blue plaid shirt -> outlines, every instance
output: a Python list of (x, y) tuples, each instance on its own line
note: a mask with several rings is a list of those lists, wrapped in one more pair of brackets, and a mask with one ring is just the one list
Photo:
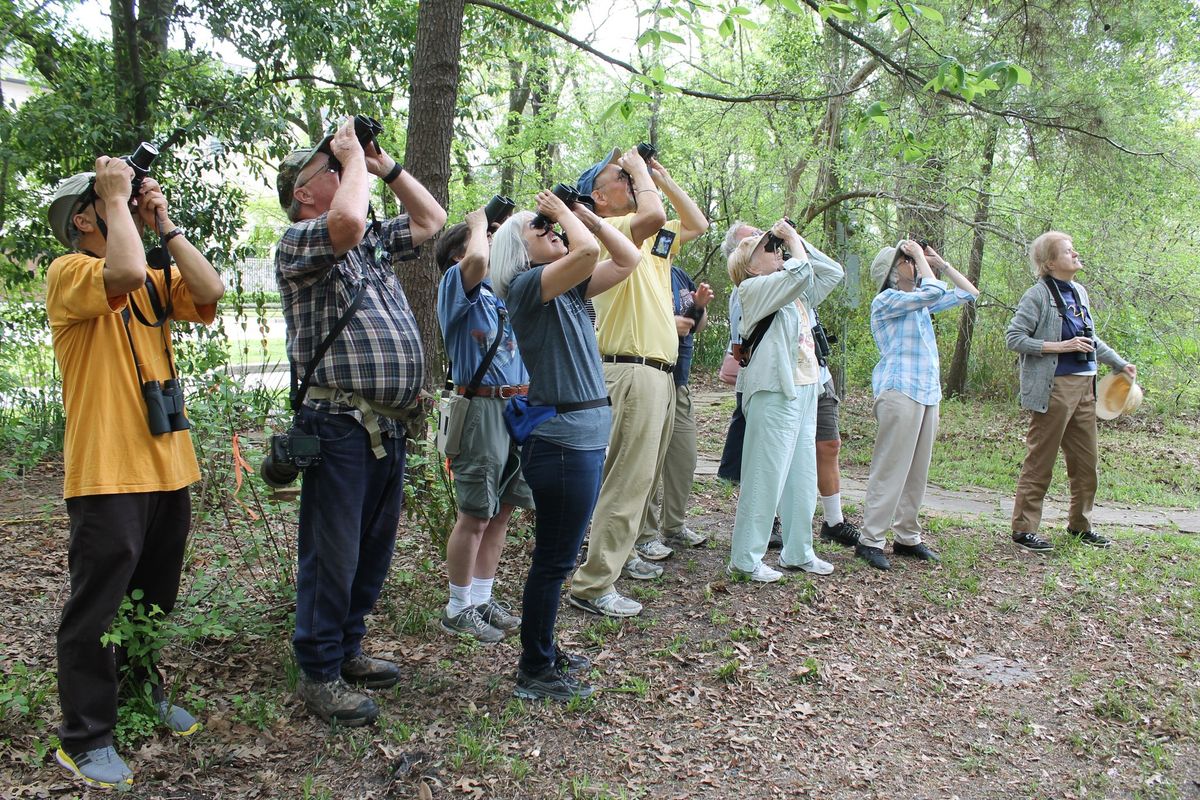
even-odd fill
[[(395, 262), (416, 258), (407, 214), (371, 226), (359, 245), (337, 259), (329, 234), (326, 215), (292, 224), (284, 233), (276, 252), (276, 273), (287, 330), (287, 351), (300, 380), (317, 347), (347, 309), (364, 280), (367, 288), (358, 309), (332, 344), (314, 372), (311, 385), (344, 390), (382, 405), (401, 408), (414, 404), (423, 382), (424, 356), (420, 336), (412, 310), (392, 267)], [(351, 407), (309, 398), (304, 405), (328, 413), (349, 413), (361, 420), (361, 413)], [(396, 421), (380, 417), (381, 429), (396, 432)]]
[(975, 300), (971, 294), (960, 289), (949, 292), (945, 283), (935, 279), (925, 279), (921, 287), (911, 292), (888, 289), (875, 296), (871, 305), (871, 331), (881, 356), (873, 371), (872, 380), (873, 393), (875, 397), (889, 390), (898, 391), (924, 405), (937, 405), (941, 400), (940, 365), (936, 339), (930, 315)]

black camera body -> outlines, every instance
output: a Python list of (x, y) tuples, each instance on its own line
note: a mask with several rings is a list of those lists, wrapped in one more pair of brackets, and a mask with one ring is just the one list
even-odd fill
[(487, 204), (484, 209), (485, 217), (489, 226), (495, 224), (501, 224), (512, 214), (515, 209), (515, 201), (508, 197), (499, 195), (495, 195)]
[(185, 405), (182, 390), (176, 378), (161, 382), (153, 380), (142, 383), (142, 393), (147, 409), (148, 426), (151, 434), (156, 436), (172, 432), (190, 429), (190, 424), (185, 415), (184, 410)]
[[(1083, 364), (1094, 363), (1096, 359), (1095, 349), (1089, 352), (1076, 352), (1075, 357), (1077, 363)], [(1080, 335), (1092, 341), (1094, 348), (1095, 342), (1095, 332), (1091, 325), (1085, 322), (1082, 331)]]
[(270, 437), (269, 449), (260, 466), (259, 472), (264, 481), (274, 488), (285, 488), (294, 482), (301, 470), (321, 463), (320, 440), (318, 436), (307, 434), (293, 427), (284, 434), (277, 434)]
[(135, 203), (140, 192), (144, 178), (149, 175), (152, 164), (159, 154), (159, 149), (149, 142), (141, 142), (132, 154), (120, 157), (120, 159), (130, 166), (134, 172), (134, 177), (131, 182), (131, 198)]
[[(589, 195), (580, 194), (576, 186), (566, 184), (560, 182), (553, 187), (552, 193), (562, 201), (570, 209), (574, 203), (581, 203), (594, 210), (595, 204), (593, 198)], [(531, 227), (544, 230), (552, 226), (553, 222), (542, 214), (537, 214), (531, 222)]]
[(657, 156), (657, 148), (651, 144), (642, 142), (638, 144), (636, 148), (638, 153), (646, 163)]

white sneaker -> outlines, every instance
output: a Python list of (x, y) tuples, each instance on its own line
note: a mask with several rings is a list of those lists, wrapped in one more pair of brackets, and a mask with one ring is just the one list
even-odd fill
[(780, 568), (794, 571), (799, 570), (818, 575), (830, 575), (834, 570), (834, 566), (818, 557), (814, 556), (813, 560), (797, 565), (788, 564), (780, 557), (778, 564)]
[(622, 575), (628, 578), (638, 580), (652, 580), (660, 577), (663, 573), (663, 567), (644, 560), (636, 555), (626, 562), (622, 570)]
[(642, 604), (624, 596), (614, 590), (594, 600), (580, 598), (568, 593), (568, 604), (594, 614), (615, 617), (631, 617), (640, 614), (643, 609)]
[(698, 533), (685, 526), (681, 530), (675, 533), (665, 535), (664, 540), (668, 545), (681, 548), (690, 547), (697, 547), (707, 542), (708, 536), (703, 534)]
[(731, 564), (727, 565), (726, 572), (730, 577), (740, 576), (755, 582), (766, 583), (778, 581), (783, 577), (783, 573), (773, 569), (760, 561), (752, 572), (748, 572), (737, 568)]
[(670, 557), (674, 553), (673, 549), (664, 544), (662, 540), (658, 539), (654, 539), (642, 544), (635, 545), (635, 551), (641, 558), (650, 561), (659, 561)]

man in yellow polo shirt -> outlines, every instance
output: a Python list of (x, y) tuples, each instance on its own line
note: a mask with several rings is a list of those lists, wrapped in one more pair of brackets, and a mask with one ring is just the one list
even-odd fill
[[(672, 371), (678, 354), (678, 336), (672, 303), (671, 262), (682, 244), (702, 235), (709, 225), (705, 215), (652, 156), (648, 163), (633, 149), (623, 154), (615, 148), (607, 158), (584, 172), (579, 181), (579, 192), (592, 195), (597, 213), (642, 249), (642, 259), (631, 277), (593, 299), (597, 315), (597, 339), (604, 366), (606, 386), (612, 401), (613, 422), (598, 501), (594, 512), (587, 559), (573, 577), (568, 602), (591, 613), (620, 617), (639, 615), (642, 605), (616, 591), (615, 582), (622, 573), (637, 580), (657, 577), (663, 570), (651, 562), (671, 556), (672, 550), (655, 537), (639, 543), (651, 494), (658, 482), (672, 428), (675, 393)], [(681, 219), (667, 221), (659, 189), (667, 195)]]
[[(211, 323), (224, 288), (212, 265), (169, 219), (166, 199), (155, 180), (143, 178), (139, 192), (133, 193), (133, 169), (121, 159), (101, 156), (93, 173), (79, 173), (60, 183), (48, 211), (55, 237), (73, 252), (56, 259), (48, 269), (46, 303), (55, 354), (61, 371), (66, 422), (64, 448), (66, 505), (70, 523), (68, 560), (71, 594), (64, 607), (57, 638), (59, 698), (63, 713), (57, 761), (90, 786), (124, 789), (132, 783), (132, 773), (112, 746), (117, 717), (119, 669), (126, 650), (101, 644), (125, 595), (168, 614), (175, 604), (190, 521), (189, 485), (200, 479), (171, 350), (170, 320)], [(129, 662), (128, 683), (148, 692), (164, 725), (177, 735), (191, 735), (200, 725), (187, 711), (170, 703), (153, 663)], [(149, 270), (141, 236), (141, 228), (153, 226), (159, 235), (159, 244), (178, 265)]]

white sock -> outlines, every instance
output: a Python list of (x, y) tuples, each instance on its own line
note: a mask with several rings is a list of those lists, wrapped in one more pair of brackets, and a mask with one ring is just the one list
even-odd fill
[(475, 606), (480, 606), (491, 600), (494, 581), (494, 578), (484, 579), (476, 577), (472, 579), (471, 592), (471, 603)]
[(471, 607), (472, 589), (471, 585), (463, 586), (457, 586), (449, 582), (449, 601), (446, 607), (446, 614), (450, 617), (455, 617)]
[(844, 518), (841, 503), (841, 495), (839, 491), (831, 496), (819, 498), (822, 505), (825, 522), (833, 527), (844, 521)]

